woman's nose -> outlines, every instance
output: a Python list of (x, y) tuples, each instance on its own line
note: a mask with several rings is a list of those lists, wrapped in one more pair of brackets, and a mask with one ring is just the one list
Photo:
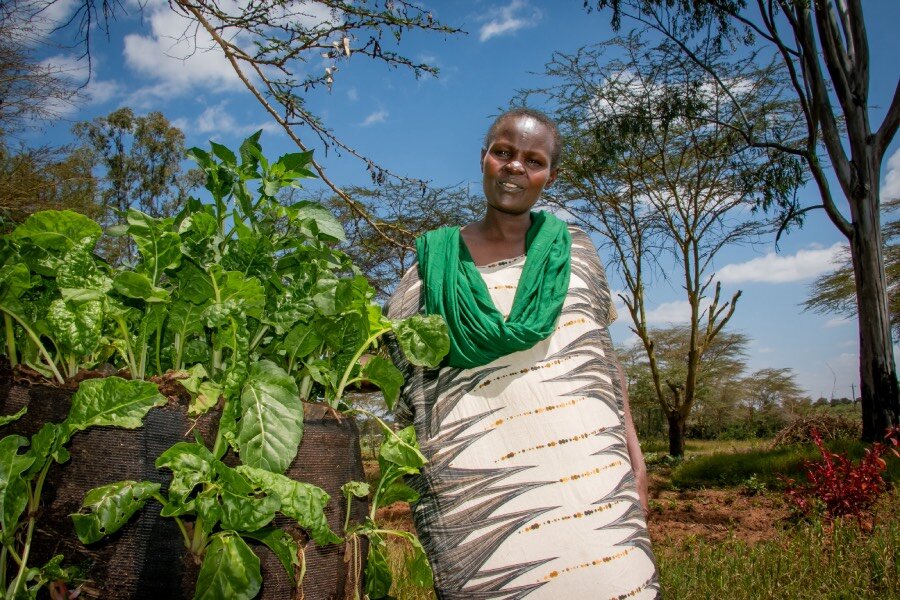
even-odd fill
[(506, 163), (505, 167), (507, 171), (515, 173), (519, 173), (524, 172), (524, 167), (520, 161), (516, 159), (513, 159)]

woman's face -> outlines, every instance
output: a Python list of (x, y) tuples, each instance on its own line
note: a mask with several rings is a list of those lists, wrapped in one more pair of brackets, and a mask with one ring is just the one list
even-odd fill
[(550, 169), (553, 146), (553, 137), (549, 128), (539, 121), (529, 116), (514, 116), (502, 120), (488, 148), (482, 151), (483, 190), (489, 207), (507, 214), (521, 214), (530, 211), (544, 188), (556, 179), (557, 169)]

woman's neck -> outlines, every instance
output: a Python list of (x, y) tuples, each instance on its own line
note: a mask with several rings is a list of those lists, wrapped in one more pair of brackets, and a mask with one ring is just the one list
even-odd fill
[(524, 242), (527, 232), (531, 225), (531, 216), (530, 212), (514, 215), (500, 212), (489, 207), (484, 217), (478, 224), (479, 232), (485, 240), (506, 244), (517, 244), (521, 243), (524, 248)]

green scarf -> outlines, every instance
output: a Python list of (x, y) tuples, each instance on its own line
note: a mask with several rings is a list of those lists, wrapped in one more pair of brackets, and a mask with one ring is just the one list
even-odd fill
[(565, 223), (551, 214), (537, 211), (531, 214), (532, 223), (526, 235), (526, 259), (509, 316), (506, 320), (494, 305), (486, 285), (461, 237), (459, 227), (446, 227), (427, 233), (416, 240), (420, 276), (424, 291), (425, 314), (440, 314), (448, 324), (451, 346), (447, 361), (450, 367), (471, 368), (487, 364), (501, 356), (530, 348), (553, 333), (567, 293), (570, 276), (570, 260), (571, 238)]

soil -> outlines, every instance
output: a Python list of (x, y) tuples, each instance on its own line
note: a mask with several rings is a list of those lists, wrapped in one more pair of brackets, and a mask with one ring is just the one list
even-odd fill
[[(737, 488), (676, 491), (662, 489), (666, 480), (662, 477), (654, 477), (651, 481), (651, 509), (648, 520), (651, 538), (655, 546), (676, 546), (689, 539), (693, 540), (702, 539), (709, 542), (718, 542), (727, 539), (739, 539), (750, 544), (775, 538), (791, 512), (779, 492), (766, 492), (750, 495)], [(409, 506), (401, 502), (380, 509), (377, 514), (378, 524), (415, 533)], [(367, 473), (378, 466), (366, 461)]]

